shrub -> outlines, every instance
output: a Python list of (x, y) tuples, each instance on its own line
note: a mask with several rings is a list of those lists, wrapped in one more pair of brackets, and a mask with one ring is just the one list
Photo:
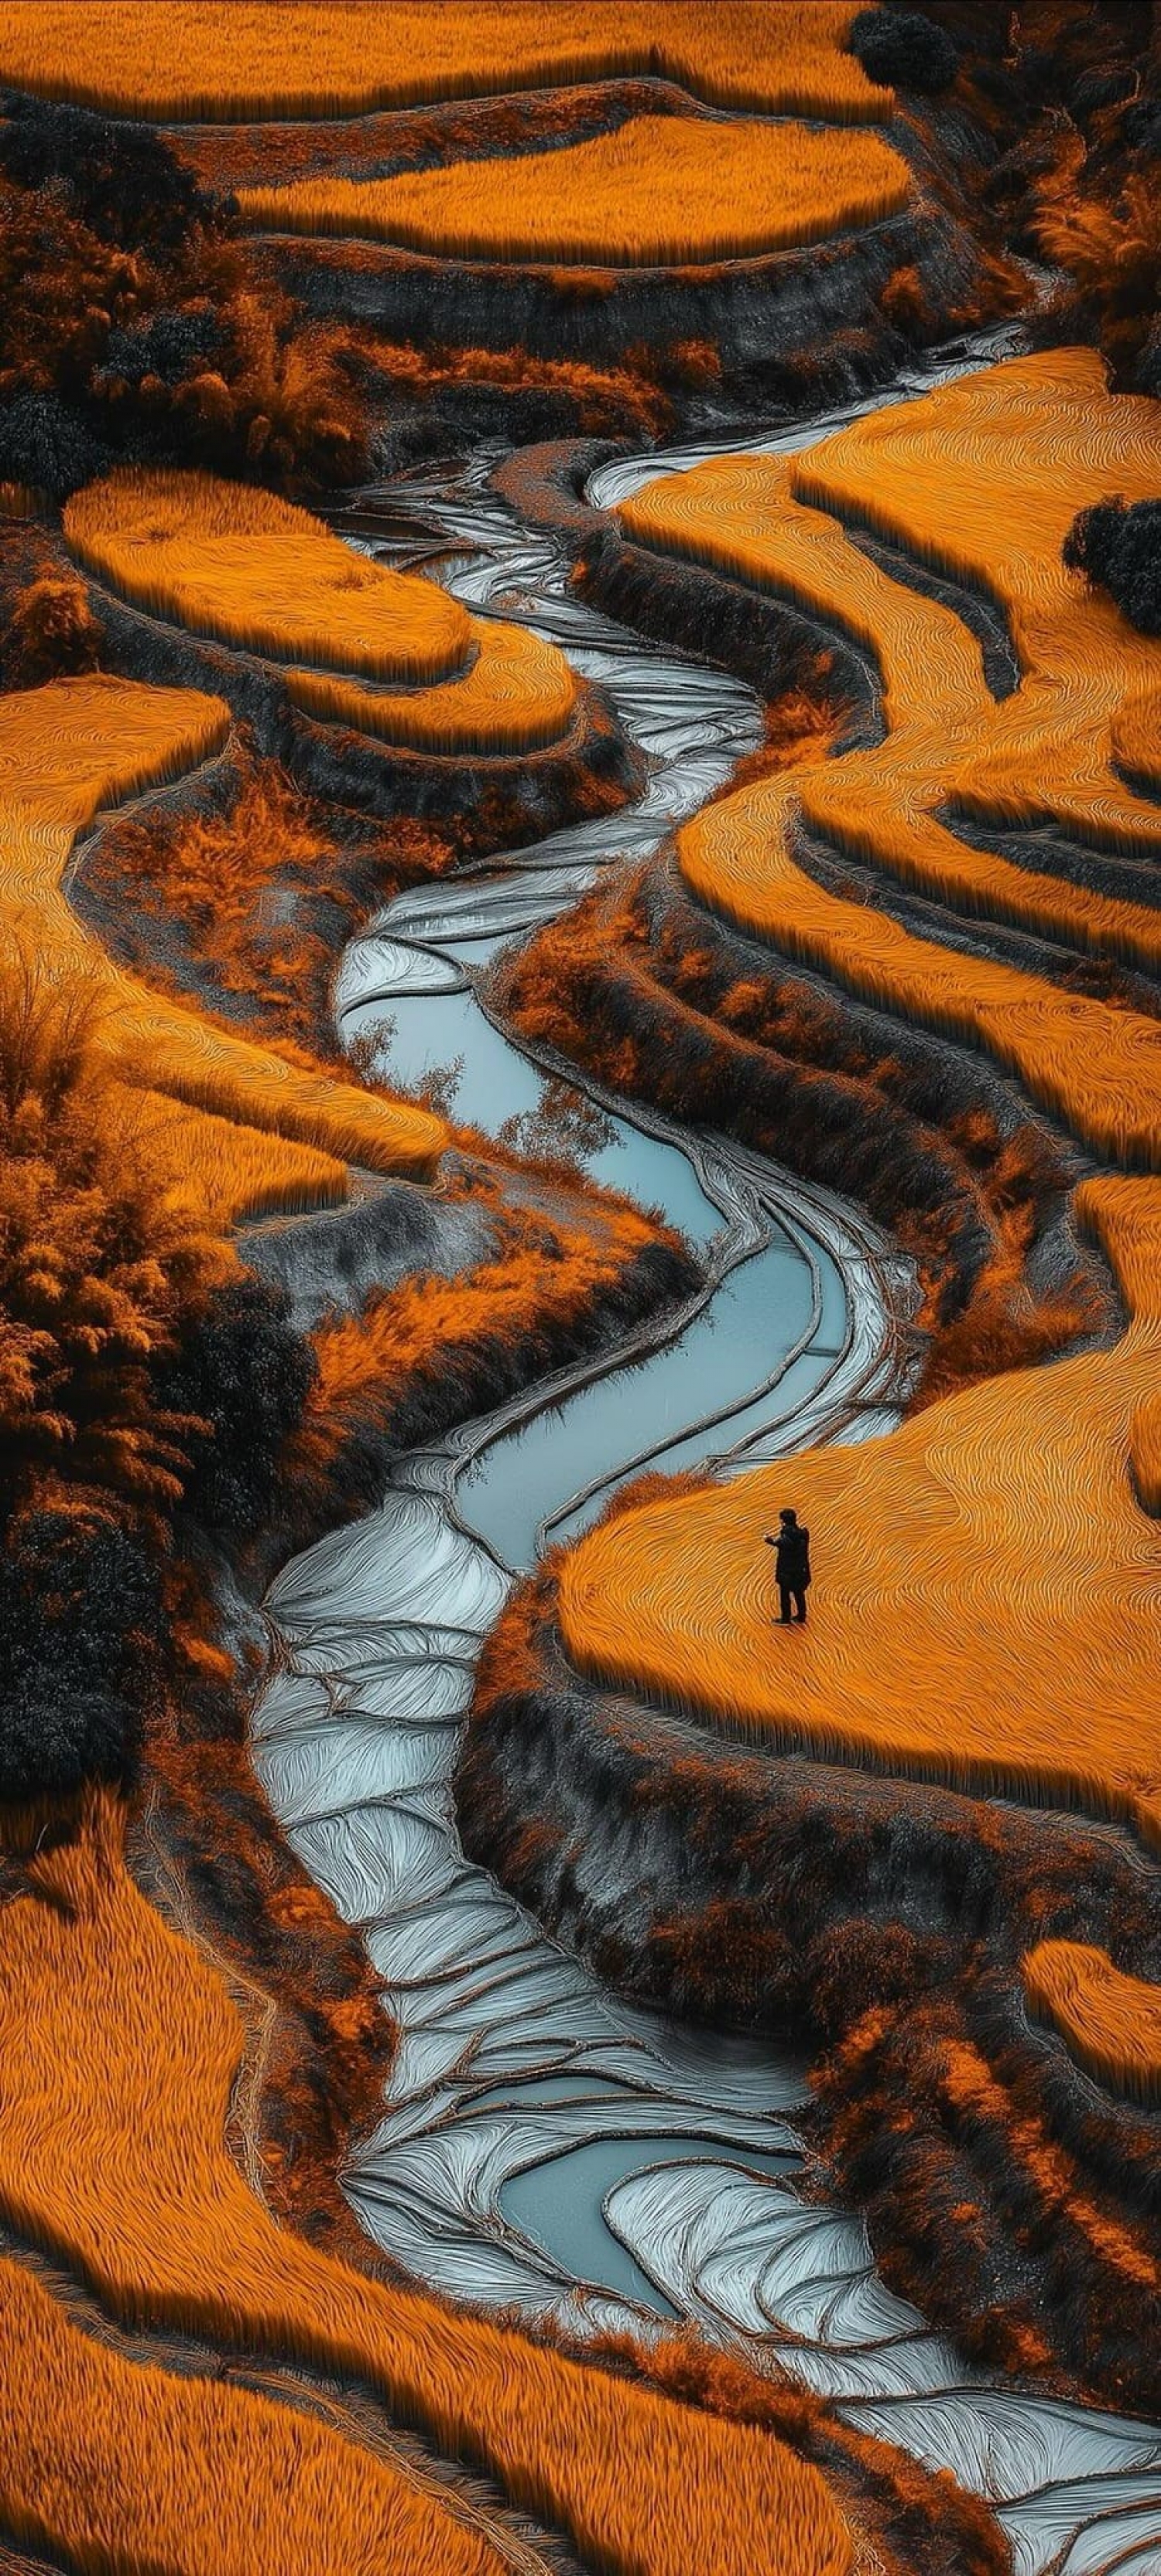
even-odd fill
[(80, 980), (57, 987), (38, 984), (36, 964), (19, 952), (0, 969), (0, 1514), (28, 1507), (59, 1474), (149, 1521), (167, 1513), (182, 1492), (184, 1424), (157, 1404), (150, 1374), (151, 1356), (172, 1346), (178, 1317), (220, 1274), (221, 1255), (191, 1206), (174, 1198), (171, 1166), (151, 1155), (146, 1133), (134, 1124), (96, 1049), (96, 1006), (91, 989)]
[(0, 1559), (0, 1799), (70, 1793), (88, 1780), (124, 1780), (131, 1770), (137, 1747), (140, 1705), (158, 1671), (165, 1627), (158, 1574), (141, 1541), (100, 1513), (85, 1513), (64, 1504), (23, 1514), (11, 1526)]
[(1116, 497), (1079, 511), (1067, 534), (1061, 552), (1067, 568), (1083, 572), (1092, 583), (1106, 589), (1122, 613), (1139, 632), (1152, 636), (1161, 635), (1161, 498), (1130, 504)]
[(37, 189), (22, 185), (0, 158), (0, 401), (13, 407), (0, 418), (0, 480), (35, 486), (58, 499), (93, 478), (112, 451), (221, 462), (280, 481), (299, 471), (331, 480), (357, 476), (365, 460), (366, 406), (344, 365), (343, 329), (304, 321), (298, 307), (272, 283), (224, 221), (191, 223), (170, 243), (147, 212), (135, 229), (126, 212), (124, 244), (96, 228), (77, 192), (57, 179)]
[(959, 66), (959, 53), (951, 37), (920, 11), (906, 10), (882, 11), (878, 7), (861, 9), (851, 24), (848, 45), (870, 80), (885, 86), (932, 96), (946, 90), (955, 80)]
[(126, 385), (139, 388), (145, 378), (155, 377), (168, 388), (173, 388), (198, 366), (214, 362), (220, 357), (225, 334), (221, 318), (208, 303), (188, 310), (162, 307), (146, 320), (110, 330), (104, 376), (121, 379)]
[(98, 474), (106, 458), (101, 446), (77, 412), (51, 391), (20, 394), (0, 417), (0, 479), (29, 487), (58, 503)]
[(194, 225), (212, 225), (219, 215), (218, 201), (204, 192), (161, 135), (148, 125), (124, 119), (112, 120), (82, 108), (15, 93), (5, 98), (5, 121), (0, 122), (0, 165), (17, 184), (37, 191), (49, 185), (64, 191), (69, 204), (100, 239), (130, 248), (146, 240), (155, 246), (178, 247)]
[(185, 1483), (185, 1503), (205, 1528), (236, 1536), (254, 1528), (267, 1513), (274, 1491), (282, 1442), (297, 1427), (318, 1371), (314, 1353), (289, 1322), (289, 1302), (283, 1289), (249, 1276), (225, 1284), (183, 1335), (179, 1349), (154, 1375), (159, 1403), (172, 1414), (197, 1418), (184, 1443), (190, 1466)]
[(27, 689), (60, 677), (89, 673), (99, 667), (103, 630), (93, 612), (84, 586), (73, 577), (47, 574), (30, 583), (17, 595), (2, 652), (3, 684), (10, 689)]

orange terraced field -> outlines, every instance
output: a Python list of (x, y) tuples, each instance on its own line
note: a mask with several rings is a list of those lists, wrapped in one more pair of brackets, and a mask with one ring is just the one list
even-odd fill
[(533, 0), (446, 0), (436, 8), (427, 0), (341, 0), (326, 8), (307, 0), (221, 0), (165, 0), (165, 43), (158, 46), (156, 11), (149, 0), (9, 0), (0, 29), (0, 76), (4, 82), (121, 113), (182, 121), (357, 115), (382, 107), (639, 73), (672, 79), (713, 104), (852, 122), (885, 117), (893, 94), (873, 85), (843, 46), (857, 0), (659, 0), (646, 10), (615, 0), (571, 0), (567, 12)]
[[(336, 1166), (356, 1161), (381, 1171), (429, 1177), (447, 1137), (443, 1123), (428, 1112), (302, 1068), (166, 1000), (112, 963), (71, 911), (63, 884), (75, 837), (105, 805), (188, 768), (220, 748), (229, 733), (229, 711), (221, 701), (194, 690), (161, 689), (98, 675), (0, 697), (0, 922), (25, 938), (47, 978), (79, 976), (91, 983), (103, 1002), (97, 1041), (124, 1081), (214, 1114), (192, 1156), (188, 1132), (175, 1129), (179, 1178), (204, 1176), (211, 1204), (237, 1214), (278, 1201), (334, 1200)], [(279, 1140), (265, 1176), (254, 1130)], [(236, 1119), (243, 1130), (235, 1156), (230, 1126)]]
[(175, 2576), (252, 2576), (256, 2567), (332, 2576), (373, 2569), (381, 2576), (412, 2576), (417, 2566), (438, 2567), (439, 2576), (502, 2576), (505, 2560), (398, 2469), (339, 2437), (329, 2426), (212, 2378), (186, 2379), (108, 2350), (69, 2316), (67, 2309), (15, 2262), (0, 2257), (0, 2337), (5, 2399), (0, 2415), (0, 2514), (9, 2533), (31, 2547), (65, 2552), (73, 2566), (125, 2576), (151, 2576), (160, 2565)]
[(390, 571), (357, 555), (310, 513), (256, 487), (229, 482), (207, 473), (127, 467), (87, 487), (65, 506), (65, 538), (82, 565), (138, 606), (239, 648), (283, 660), (302, 657), (378, 680), (429, 683), (464, 670), (472, 638), (466, 612), (434, 583)]
[[(625, 1513), (577, 1543), (560, 1570), (559, 1622), (570, 1658), (587, 1674), (646, 1692), (742, 1731), (873, 1767), (1128, 1819), (1154, 1847), (1161, 1847), (1161, 1726), (1155, 1684), (1161, 1530), (1139, 1508), (1127, 1470), (1134, 1406), (1155, 1387), (1161, 1360), (1161, 1183), (1111, 1179), (1085, 1183), (1081, 1215), (1105, 1236), (1134, 1319), (1116, 1348), (998, 1377), (921, 1412), (884, 1440), (798, 1455), (787, 1463)], [(806, 1628), (775, 1633), (771, 1559), (762, 1539), (788, 1501), (815, 1533), (817, 1614)]]
[(475, 658), (466, 676), (405, 694), (378, 690), (326, 673), (291, 668), (285, 679), (289, 696), (308, 714), (407, 747), (445, 756), (471, 751), (487, 754), (536, 749), (562, 739), (577, 705), (577, 688), (571, 665), (555, 646), (520, 625), (473, 617), (470, 622)]
[(250, 222), (268, 230), (361, 235), (447, 258), (616, 265), (673, 266), (756, 256), (883, 220), (903, 208), (910, 194), (910, 175), (900, 157), (874, 133), (823, 133), (804, 125), (641, 116), (610, 133), (562, 150), (487, 162), (485, 178), (478, 164), (467, 163), (360, 183), (339, 177), (302, 180), (281, 188), (245, 188), (238, 194)]
[[(985, 914), (1154, 971), (1161, 965), (1161, 923), (1155, 908), (1094, 892), (972, 847), (938, 819), (945, 805), (997, 824), (1053, 818), (1064, 830), (1137, 853), (1161, 851), (1161, 819), (1115, 772), (1113, 728), (1123, 707), (1161, 682), (1161, 650), (1059, 564), (1059, 542), (1073, 514), (1112, 480), (1132, 495), (1154, 486), (1150, 404), (1108, 395), (1095, 353), (1074, 349), (1013, 361), (862, 421), (799, 459), (727, 458), (647, 486), (619, 514), (636, 542), (703, 562), (790, 600), (850, 634), (879, 664), (889, 733), (887, 744), (760, 783), (707, 809), (678, 835), (680, 869), (694, 892), (784, 949), (909, 1018), (985, 1046), (1099, 1153), (1153, 1167), (1161, 1160), (1161, 1045), (1155, 1023), (1128, 1010), (1114, 1013), (1005, 964), (963, 956), (827, 893), (805, 875), (792, 854), (799, 815), (829, 845), (970, 916)], [(951, 608), (915, 595), (862, 555), (842, 525), (844, 509), (995, 593), (1009, 613), (1025, 676), (1015, 695), (998, 703), (986, 687), (978, 645)], [(955, 538), (938, 537), (945, 505)]]
[[(822, 2476), (767, 2431), (696, 2411), (348, 2270), (272, 2222), (222, 2142), (243, 2043), (242, 2024), (215, 1972), (149, 1906), (125, 1871), (116, 1803), (96, 1795), (79, 1841), (28, 1862), (26, 1891), (7, 1905), (0, 1961), (0, 2043), (7, 2077), (0, 2105), (0, 2205), (7, 2220), (78, 2270), (125, 2323), (189, 2328), (227, 2350), (303, 2357), (334, 2376), (369, 2382), (404, 2419), (420, 2423), (448, 2451), (467, 2451), (612, 2576), (847, 2576), (855, 2561), (853, 2534)], [(32, 2423), (17, 2418), (5, 2503), (70, 2549), (84, 2516), (73, 2415), (40, 2408), (38, 2373), (23, 2364), (6, 2386), (28, 2402)], [(106, 2444), (103, 2547), (82, 2563), (138, 2567), (143, 2468), (165, 2448), (167, 2425), (159, 2410), (138, 2460), (132, 2415), (117, 2434), (91, 2375), (92, 2445)], [(420, 2507), (383, 2476), (365, 2481), (363, 2529), (404, 2531), (426, 2565)], [(267, 2425), (225, 2420), (226, 2406), (203, 2426), (210, 2462), (224, 2448), (231, 2477), (222, 2517)], [(313, 2572), (320, 2564), (312, 2499), (315, 2457), (300, 2516), (290, 2489), (285, 2564)], [(31, 2322), (47, 2367), (51, 2340), (31, 2301), (6, 2307), (0, 2294), (0, 2339)], [(85, 2390), (76, 2349), (57, 2327), (56, 2384)], [(452, 2524), (437, 2564), (487, 2566), (487, 2556), (467, 2557)], [(265, 2467), (255, 2489), (256, 2515), (269, 2491)], [(181, 2398), (172, 2399), (169, 2423), (180, 2430)], [(326, 2455), (338, 2471), (343, 2445)]]
[(1025, 1992), (1032, 2013), (1058, 2030), (1075, 2059), (1101, 2083), (1121, 2094), (1147, 2101), (1161, 2099), (1161, 1987), (1119, 1971), (1101, 1948), (1063, 1940), (1040, 1942), (1022, 1963)]

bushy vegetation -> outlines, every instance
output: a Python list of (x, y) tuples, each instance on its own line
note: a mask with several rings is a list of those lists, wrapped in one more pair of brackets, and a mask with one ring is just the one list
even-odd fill
[(871, 82), (923, 95), (937, 95), (952, 86), (959, 68), (959, 52), (950, 35), (919, 10), (875, 7), (860, 9), (852, 24), (847, 42)]
[(318, 1370), (310, 1346), (291, 1326), (285, 1292), (250, 1275), (228, 1281), (188, 1325), (175, 1352), (158, 1369), (155, 1379), (156, 1399), (164, 1409), (191, 1418), (193, 1426), (186, 1436), (183, 1504), (205, 1527), (230, 1537), (243, 1537), (261, 1525), (274, 1496), (283, 1442), (298, 1423)]
[(81, 675), (99, 668), (104, 634), (82, 583), (70, 574), (46, 573), (35, 578), (18, 591), (0, 647), (0, 673), (5, 687), (15, 690), (28, 689), (60, 677)]
[(95, 997), (85, 985), (47, 986), (19, 950), (0, 975), (0, 1799), (72, 1790), (89, 1778), (122, 1779), (131, 1766), (142, 1715), (164, 1678), (168, 1650), (165, 1569), (177, 1521), (191, 1514), (203, 1528), (230, 1538), (250, 1527), (270, 1500), (280, 1442), (300, 1414), (313, 1374), (310, 1354), (292, 1332), (276, 1292), (238, 1276), (204, 1221), (197, 1196), (174, 1190), (172, 1162), (155, 1154), (148, 1116), (138, 1122), (97, 1052)]
[(142, 1539), (98, 1510), (78, 1509), (61, 1499), (50, 1507), (25, 1511), (11, 1522), (0, 1552), (0, 1800), (73, 1792), (88, 1780), (125, 1780), (136, 1754), (142, 1705), (159, 1684), (167, 1630), (158, 1568)]
[(194, 460), (257, 473), (267, 480), (340, 480), (359, 472), (364, 456), (362, 403), (342, 363), (339, 335), (306, 324), (239, 239), (233, 202), (204, 191), (162, 137), (143, 125), (15, 95), (0, 122), (0, 477), (62, 500), (114, 457)]
[(15, 184), (34, 191), (52, 190), (98, 238), (130, 250), (147, 237), (155, 247), (178, 249), (196, 224), (208, 229), (219, 221), (219, 206), (150, 125), (122, 119), (115, 122), (81, 107), (49, 102), (17, 92), (6, 96), (0, 138), (0, 165)]
[(0, 1184), (4, 1221), (0, 1239), (0, 1510), (22, 1510), (50, 1482), (63, 1479), (141, 1517), (168, 1514), (181, 1497), (181, 1422), (156, 1405), (151, 1365), (155, 1354), (173, 1348), (183, 1310), (204, 1298), (219, 1272), (220, 1256), (195, 1207), (173, 1191), (171, 1170), (154, 1168), (95, 1052), (96, 1006), (92, 988), (77, 982), (56, 988), (39, 980), (32, 958), (19, 953), (0, 975)]
[(1090, 582), (1107, 590), (1120, 611), (1141, 634), (1161, 637), (1161, 498), (1128, 504), (1117, 498), (1095, 504), (1077, 514), (1065, 539), (1061, 555), (1067, 568), (1085, 573)]

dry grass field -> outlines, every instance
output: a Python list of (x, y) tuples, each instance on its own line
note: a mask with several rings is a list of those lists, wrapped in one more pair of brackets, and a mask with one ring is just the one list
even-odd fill
[[(192, 766), (221, 747), (230, 729), (225, 704), (198, 691), (165, 689), (94, 675), (0, 698), (0, 917), (9, 933), (23, 935), (48, 979), (88, 978), (101, 999), (98, 1043), (124, 1081), (213, 1115), (193, 1146), (189, 1126), (172, 1128), (179, 1161), (174, 1180), (197, 1178), (215, 1207), (237, 1213), (278, 1203), (334, 1199), (336, 1166), (351, 1161), (418, 1178), (429, 1176), (446, 1139), (444, 1124), (426, 1112), (292, 1063), (185, 1010), (114, 967), (68, 905), (63, 884), (75, 837), (103, 807)], [(279, 1140), (268, 1164), (255, 1141), (254, 1130)]]
[(211, 1227), (224, 1233), (244, 1217), (255, 1218), (343, 1203), (349, 1193), (346, 1163), (313, 1147), (184, 1104), (177, 1098), (127, 1084), (117, 1086), (137, 1134), (154, 1148), (158, 1157), (201, 1202)]
[[(445, 2450), (471, 2457), (614, 2576), (847, 2576), (856, 2561), (853, 2532), (822, 2476), (764, 2428), (706, 2414), (349, 2271), (274, 2223), (229, 2156), (223, 2139), (243, 2046), (243, 2026), (216, 1973), (152, 1910), (125, 1870), (117, 1803), (95, 1794), (78, 1840), (28, 1859), (0, 1949), (0, 2042), (7, 2076), (0, 2111), (0, 2202), (7, 2220), (78, 2272), (125, 2326), (193, 2330), (223, 2351), (269, 2353), (372, 2385), (398, 2419), (422, 2425)], [(95, 2361), (87, 2385), (69, 2327), (49, 2327), (28, 2295), (0, 2304), (0, 2337), (19, 2339), (30, 2323), (46, 2372), (4, 2360), (11, 2438), (3, 2461), (5, 2518), (78, 2552), (83, 2566), (138, 2566), (145, 2464), (156, 2463), (159, 2480), (185, 2404), (205, 2462), (225, 2458), (222, 2555), (199, 2555), (206, 2569), (240, 2564), (225, 2554), (240, 2479), (253, 2470), (256, 2515), (264, 2509), (278, 2463), (293, 2468), (294, 2435), (283, 2431), (275, 2448), (265, 2412), (192, 2396), (142, 2380), (140, 2401), (118, 2419)], [(343, 2473), (342, 2445), (318, 2446), (299, 2433), (305, 2485), (286, 2522), (296, 2570), (341, 2563), (315, 2554), (331, 2508), (318, 2494), (328, 2457), (348, 2530), (397, 2550), (408, 2539), (420, 2556), (358, 2556), (345, 2563), (483, 2567), (490, 2562), (385, 2475)], [(44, 2407), (45, 2381), (83, 2402)], [(180, 2518), (180, 2482), (157, 2509)], [(99, 2481), (84, 2495), (85, 2445)]]
[(467, 612), (435, 584), (389, 570), (356, 554), (309, 512), (255, 486), (233, 483), (204, 472), (124, 467), (74, 495), (63, 513), (67, 543), (85, 568), (137, 606), (243, 650), (283, 660), (303, 658), (386, 682), (427, 683), (464, 671), (472, 648)]
[(659, 0), (649, 9), (625, 9), (622, 0), (571, 0), (567, 11), (542, 6), (542, 0), (445, 0), (435, 9), (428, 0), (330, 0), (229, 0), (165, 0), (165, 45), (159, 48), (152, 0), (9, 0), (0, 31), (0, 77), (4, 82), (122, 114), (186, 121), (361, 115), (381, 107), (642, 73), (672, 79), (714, 105), (851, 122), (882, 119), (891, 113), (892, 93), (869, 82), (856, 59), (842, 49), (857, 0)]
[(307, 714), (406, 747), (445, 757), (474, 751), (486, 755), (538, 749), (559, 740), (569, 727), (578, 699), (572, 667), (556, 646), (519, 625), (474, 616), (469, 620), (474, 650), (472, 666), (464, 677), (404, 694), (369, 687), (330, 673), (294, 668), (285, 675), (288, 694)]
[(910, 195), (910, 175), (900, 157), (875, 133), (827, 132), (789, 123), (639, 116), (615, 131), (564, 149), (487, 162), (485, 180), (473, 162), (361, 182), (336, 176), (238, 192), (245, 216), (262, 229), (362, 235), (445, 258), (662, 267), (753, 257), (880, 221), (901, 209)]
[(478, 2533), (465, 2528), (406, 2473), (321, 2422), (214, 2378), (187, 2378), (127, 2357), (96, 2339), (19, 2262), (0, 2258), (0, 2339), (6, 2401), (0, 2416), (0, 2514), (9, 2533), (30, 2547), (61, 2553), (87, 2576), (150, 2576), (160, 2565), (178, 2576), (251, 2576), (255, 2567), (285, 2569), (288, 2576), (411, 2576), (420, 2565), (446, 2576), (500, 2576), (506, 2563)]
[(1023, 1962), (1024, 1989), (1031, 2013), (1058, 2031), (1075, 2059), (1102, 2084), (1120, 2094), (1150, 2102), (1161, 2098), (1161, 1987), (1118, 1970), (1104, 1949), (1065, 1940), (1042, 1941)]

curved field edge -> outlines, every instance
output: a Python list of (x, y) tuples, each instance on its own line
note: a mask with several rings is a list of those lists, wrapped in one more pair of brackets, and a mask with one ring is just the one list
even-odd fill
[(856, 0), (794, 0), (763, 16), (758, 44), (748, 0), (717, 0), (712, 11), (683, 0), (662, 0), (649, 12), (648, 35), (628, 35), (621, 0), (574, 0), (563, 35), (552, 33), (540, 0), (510, 0), (499, 14), (488, 0), (463, 0), (433, 13), (426, 0), (395, 0), (387, 13), (374, 0), (344, 8), (342, 64), (335, 63), (332, 15), (303, 0), (273, 8), (259, 0), (232, 0), (225, 45), (215, 0), (167, 0), (165, 64), (158, 65), (155, 16), (148, 0), (11, 0), (0, 41), (0, 74), (8, 83), (113, 112), (186, 122), (366, 114), (380, 108), (643, 73), (670, 78), (713, 105), (858, 122), (890, 116), (894, 94), (871, 83), (845, 44)]
[(79, 562), (134, 604), (239, 649), (283, 660), (303, 658), (382, 681), (427, 683), (461, 675), (472, 651), (471, 623), (460, 605), (434, 583), (386, 568), (353, 552), (312, 513), (256, 486), (232, 482), (204, 471), (122, 466), (73, 494), (62, 513), (66, 541)]
[(1058, 2032), (1076, 2062), (1112, 2092), (1149, 2103), (1161, 2102), (1161, 1986), (1119, 1970), (1106, 1951), (1095, 1945), (1055, 1939), (1039, 1943), (1023, 1960), (1023, 1980), (1030, 2013)]
[[(115, 1802), (91, 1797), (75, 1841), (24, 1851), (0, 1966), (0, 2028), (10, 2080), (0, 2112), (0, 2205), (10, 2226), (76, 2270), (113, 2316), (132, 2328), (174, 2327), (206, 2337), (224, 2352), (277, 2354), (371, 2389), (397, 2419), (423, 2426), (444, 2451), (491, 2469), (511, 2496), (569, 2534), (583, 2555), (626, 2576), (680, 2576), (693, 2562), (720, 2576), (766, 2567), (808, 2576), (844, 2576), (855, 2563), (854, 2526), (823, 2475), (760, 2422), (729, 2421), (439, 2307), (427, 2297), (361, 2277), (274, 2224), (231, 2160), (223, 2141), (242, 2048), (241, 2023), (216, 1974), (146, 1903), (125, 1870)], [(81, 2073), (112, 2047), (108, 2083), (97, 2089)], [(975, 2565), (999, 2569), (1003, 2558), (982, 2545)], [(69, 2101), (68, 2119), (44, 2118), (45, 2106)], [(955, 2489), (934, 2482), (954, 2517)], [(13, 2495), (0, 2493), (0, 2507), (12, 2521)], [(52, 2419), (41, 2436), (52, 2456)]]
[[(196, 690), (164, 689), (96, 674), (0, 698), (0, 911), (9, 937), (24, 938), (51, 981), (79, 973), (101, 1005), (96, 1040), (122, 1081), (212, 1114), (218, 1125), (198, 1143), (209, 1165), (230, 1146), (226, 1123), (233, 1120), (329, 1158), (312, 1169), (324, 1200), (335, 1197), (334, 1164), (357, 1160), (380, 1172), (429, 1178), (448, 1137), (442, 1121), (423, 1110), (303, 1068), (166, 1000), (112, 963), (71, 912), (63, 882), (75, 838), (102, 807), (176, 775), (219, 750), (230, 732), (230, 714), (223, 702)], [(250, 1143), (234, 1211), (265, 1204)], [(297, 1165), (302, 1189), (310, 1186), (312, 1166)], [(174, 1126), (174, 1139), (185, 1159), (189, 1145)], [(211, 1174), (218, 1194), (234, 1185)]]
[(292, 668), (286, 672), (287, 695), (310, 716), (392, 743), (444, 757), (474, 752), (489, 756), (539, 749), (562, 741), (577, 711), (578, 688), (570, 663), (555, 646), (518, 625), (476, 617), (470, 619), (475, 657), (467, 675), (405, 694), (371, 688), (329, 672)]
[(453, 260), (665, 268), (754, 258), (883, 221), (901, 211), (911, 195), (911, 175), (898, 154), (872, 132), (831, 134), (805, 126), (641, 115), (608, 134), (545, 154), (490, 160), (483, 190), (478, 166), (471, 163), (361, 182), (337, 176), (239, 190), (243, 218), (261, 229), (362, 237)]

